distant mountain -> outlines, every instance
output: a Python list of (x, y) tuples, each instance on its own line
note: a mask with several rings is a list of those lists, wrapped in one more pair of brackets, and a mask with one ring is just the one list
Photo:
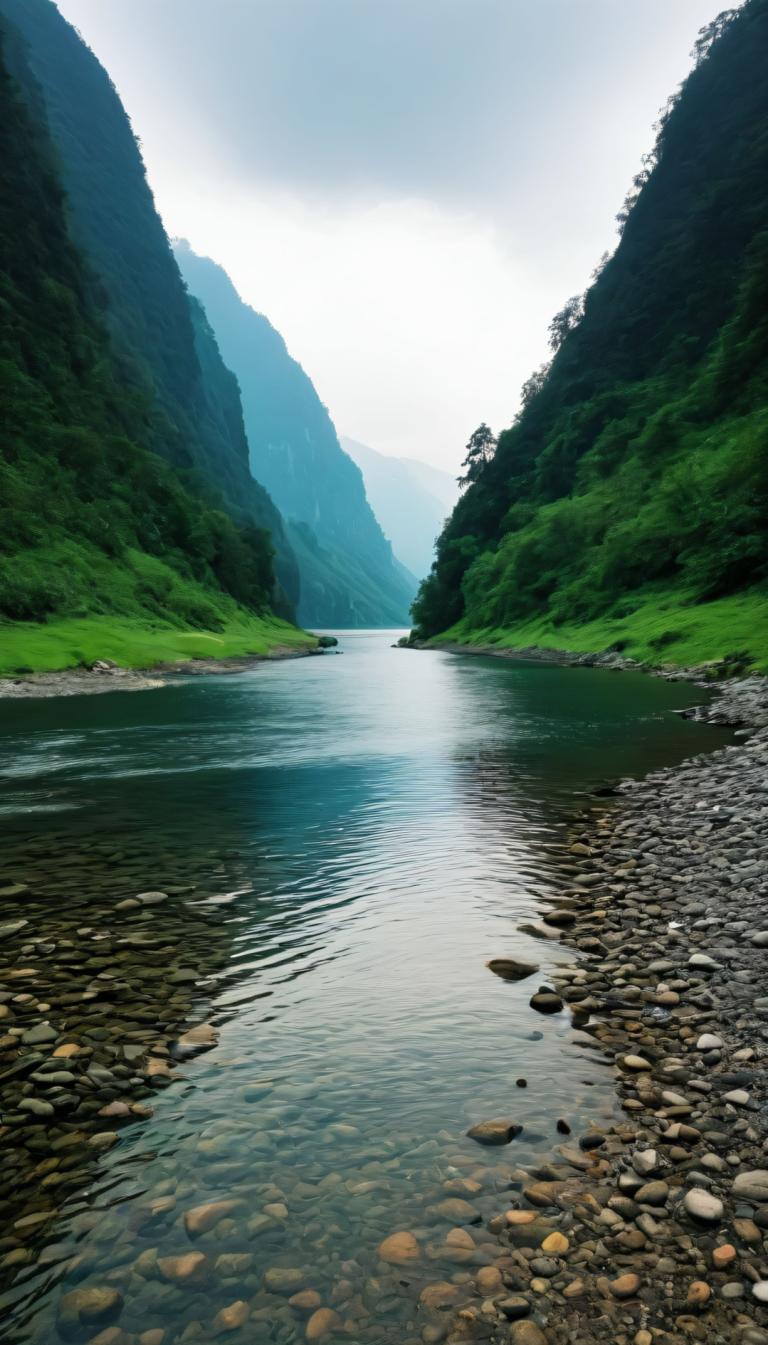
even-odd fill
[[(106, 70), (50, 0), (0, 0), (0, 12), (23, 39), (9, 42), (7, 56), (11, 70), (32, 102), (43, 100), (39, 113), (47, 121), (56, 152), (57, 168), (67, 195), (67, 213), (72, 237), (99, 283), (96, 301), (121, 363), (121, 377), (147, 404), (146, 442), (176, 467), (196, 473), (213, 485), (236, 521), (270, 530), (275, 551), (276, 605), (287, 613), (298, 599), (298, 572), (276, 508), (249, 472), (248, 451), (237, 384), (224, 366), (210, 327), (191, 306), (147, 182), (141, 154), (126, 113)], [(28, 68), (37, 85), (30, 94)]]
[(426, 577), (434, 558), (434, 545), (458, 497), (458, 487), (454, 477), (417, 460), (386, 456), (350, 437), (342, 436), (340, 441), (344, 449), (360, 468), (363, 474), (367, 496), (379, 521), (397, 556), (410, 571), (420, 579)]
[(191, 294), (201, 301), (224, 358), (239, 380), (253, 475), (265, 485), (284, 517), (300, 571), (299, 620), (305, 625), (385, 626), (407, 624), (417, 581), (395, 558), (368, 501), (360, 469), (342, 449), (330, 417), (307, 374), (289, 354), (283, 339), (266, 318), (243, 302), (225, 271), (211, 260), (196, 255), (185, 241), (175, 243), (176, 257)]

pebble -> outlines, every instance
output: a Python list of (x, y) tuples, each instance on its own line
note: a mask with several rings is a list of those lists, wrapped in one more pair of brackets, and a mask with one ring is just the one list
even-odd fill
[(707, 1223), (717, 1223), (722, 1219), (724, 1210), (723, 1203), (716, 1197), (703, 1189), (695, 1187), (685, 1193), (683, 1201), (686, 1211), (695, 1219)]
[(421, 1253), (418, 1242), (412, 1233), (406, 1231), (393, 1233), (379, 1245), (378, 1254), (382, 1261), (396, 1265), (402, 1265), (419, 1259)]
[(467, 1132), (468, 1137), (483, 1145), (503, 1145), (508, 1143), (522, 1132), (523, 1126), (508, 1118), (497, 1118), (482, 1122), (470, 1128)]

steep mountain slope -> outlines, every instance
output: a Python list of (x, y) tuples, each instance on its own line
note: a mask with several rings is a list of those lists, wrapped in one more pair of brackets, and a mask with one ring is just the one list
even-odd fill
[(307, 625), (397, 625), (406, 622), (416, 582), (396, 560), (367, 500), (361, 471), (341, 449), (332, 421), (307, 374), (289, 355), (284, 342), (266, 318), (243, 303), (225, 272), (211, 260), (196, 256), (185, 242), (175, 244), (176, 256), (191, 293), (202, 301), (226, 362), (235, 371), (240, 384), (253, 473), (263, 482), (288, 522), (290, 537), (299, 561), (301, 577), (300, 620)]
[(396, 458), (382, 454), (356, 440), (343, 436), (340, 440), (343, 449), (362, 470), (367, 496), (376, 516), (391, 543), (395, 554), (415, 576), (422, 578), (428, 573), (433, 559), (435, 542), (458, 496), (458, 487), (454, 478), (415, 460)]
[(740, 10), (727, 12), (699, 37), (696, 67), (661, 118), (657, 143), (622, 213), (623, 233), (615, 254), (600, 269), (583, 303), (569, 303), (552, 325), (553, 343), (559, 346), (547, 374), (526, 386), (522, 414), (500, 439), (495, 458), (463, 496), (438, 543), (438, 561), (414, 608), (420, 633), (431, 636), (451, 628), (459, 639), (588, 647), (619, 646), (648, 659), (689, 661), (743, 653), (760, 662), (768, 660), (768, 547), (768, 86), (768, 0), (749, 0)]
[(275, 567), (279, 581), (276, 602), (286, 610), (298, 600), (298, 573), (277, 512), (265, 490), (252, 479), (236, 381), (228, 375), (209, 327), (195, 319), (147, 182), (143, 162), (127, 116), (106, 71), (50, 0), (0, 0), (0, 10), (23, 40), (10, 46), (11, 70), (28, 91), (27, 65), (42, 95), (67, 200), (72, 236), (101, 282), (100, 306), (123, 362), (122, 375), (152, 407), (148, 429), (149, 443), (174, 465), (198, 470), (214, 483), (234, 517), (272, 531), (276, 555)]
[[(45, 645), (46, 619), (79, 621), (79, 639), (106, 637), (93, 656), (112, 653), (106, 627), (98, 621), (122, 624), (122, 648), (126, 642), (126, 622), (161, 631), (173, 649), (175, 634), (198, 629), (213, 641), (228, 626), (260, 646), (268, 630), (252, 614), (266, 612), (272, 584), (270, 535), (251, 527), (238, 528), (210, 491), (205, 495), (147, 446), (150, 406), (136, 388), (128, 387), (94, 304), (91, 276), (71, 241), (46, 125), (33, 117), (5, 66), (6, 29), (0, 20), (0, 397), (4, 432), (0, 446), (0, 618), (20, 624), (0, 628), (0, 669), (17, 666), (6, 651)], [(62, 643), (53, 661), (76, 662), (80, 655)]]

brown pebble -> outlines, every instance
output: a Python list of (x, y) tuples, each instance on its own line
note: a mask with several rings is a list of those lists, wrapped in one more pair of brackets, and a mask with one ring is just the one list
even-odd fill
[(736, 1258), (737, 1254), (736, 1248), (731, 1244), (723, 1244), (725, 1245), (715, 1247), (712, 1253), (712, 1259), (714, 1267), (719, 1270), (724, 1269), (730, 1265)]
[(619, 1299), (629, 1298), (635, 1295), (639, 1289), (641, 1282), (639, 1276), (633, 1273), (625, 1273), (609, 1283), (609, 1287), (613, 1296)]
[(709, 1285), (703, 1281), (693, 1281), (689, 1287), (687, 1295), (687, 1303), (700, 1304), (707, 1302), (711, 1296), (712, 1291)]

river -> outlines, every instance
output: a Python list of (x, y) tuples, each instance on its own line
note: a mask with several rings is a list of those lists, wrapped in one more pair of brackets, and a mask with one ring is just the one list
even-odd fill
[[(567, 950), (535, 935), (541, 906), (569, 889), (566, 821), (576, 811), (610, 804), (593, 793), (607, 780), (646, 772), (725, 741), (724, 733), (679, 719), (692, 689), (639, 675), (392, 649), (398, 631), (344, 634), (339, 655), (262, 665), (247, 674), (186, 679), (159, 691), (0, 704), (5, 881), (25, 890), (0, 894), (0, 921), (28, 920), (1, 945), (2, 1069), (14, 1060), (14, 1031), (42, 1018), (84, 1053), (62, 1063), (73, 1075), (97, 1058), (113, 1073), (83, 1081), (94, 1097), (39, 1082), (54, 1119), (13, 1110), (1, 1135), (10, 1174), (3, 1197), (6, 1342), (50, 1345), (57, 1320), (64, 1339), (91, 1340), (116, 1317), (129, 1345), (171, 1345), (175, 1342), (303, 1341), (309, 1308), (321, 1302), (339, 1314), (329, 1336), (374, 1344), (415, 1341), (434, 1319), (415, 1303), (425, 1283), (467, 1279), (493, 1244), (483, 1221), (503, 1208), (519, 1167), (543, 1162), (551, 1152), (558, 1117), (575, 1128), (614, 1114), (611, 1079), (587, 1032), (574, 1030), (567, 1012), (542, 1017), (528, 1000)], [(130, 1065), (182, 1010), (192, 1023), (212, 1023), (219, 1044), (177, 1065), (177, 1081), (148, 1087)], [(82, 1121), (115, 1094), (148, 1102), (154, 1114), (127, 1126), (106, 1118), (95, 1145)], [(85, 1322), (70, 1321), (60, 1303), (71, 1290), (106, 1287), (119, 1291), (119, 1304)], [(464, 1134), (475, 1121), (513, 1116), (525, 1129), (507, 1148), (481, 1148)], [(378, 1245), (397, 1230), (416, 1236), (420, 1260), (399, 1266), (381, 1262)], [(509, 955), (539, 963), (540, 975), (515, 984), (492, 975), (486, 961)], [(233, 1202), (207, 1232), (188, 1233), (184, 1213), (218, 1200)], [(167, 901), (136, 908), (131, 900), (146, 891), (167, 893)]]

